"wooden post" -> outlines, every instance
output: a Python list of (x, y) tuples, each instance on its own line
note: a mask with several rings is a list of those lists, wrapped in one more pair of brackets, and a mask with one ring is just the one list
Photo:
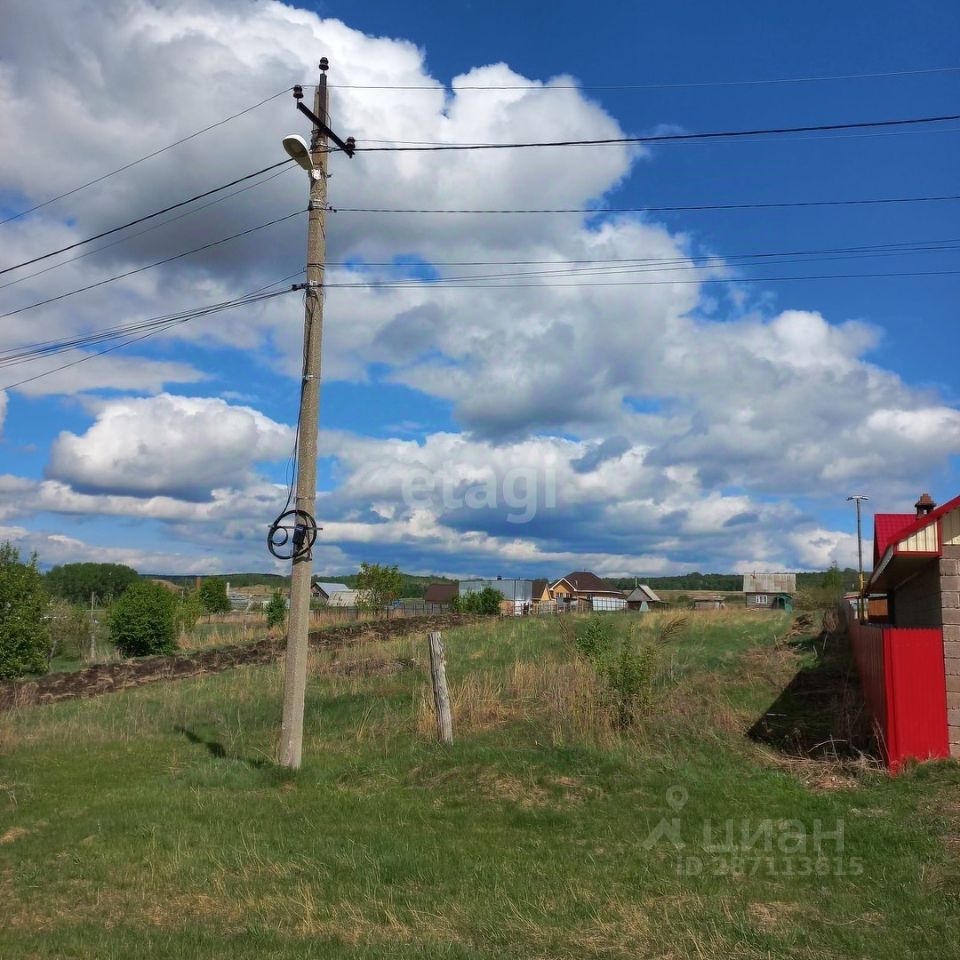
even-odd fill
[(431, 673), (439, 740), (444, 743), (453, 743), (453, 728), (451, 712), (446, 680), (444, 651), (440, 632), (430, 632), (429, 637), (429, 645)]

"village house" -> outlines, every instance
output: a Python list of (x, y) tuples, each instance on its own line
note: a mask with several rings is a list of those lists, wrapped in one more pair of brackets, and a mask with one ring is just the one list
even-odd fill
[(455, 582), (439, 582), (430, 584), (426, 588), (424, 594), (424, 603), (427, 610), (431, 612), (437, 612), (447, 610), (451, 608), (455, 599), (459, 596), (459, 585)]
[(323, 582), (317, 581), (312, 584), (311, 590), (313, 599), (327, 604), (333, 594), (343, 592), (349, 592), (350, 588), (346, 584), (331, 582)]
[(550, 594), (560, 610), (591, 610), (595, 612), (615, 611), (627, 609), (627, 602), (620, 591), (612, 588), (603, 580), (590, 571), (575, 571), (556, 581), (550, 586)]
[(744, 574), (743, 583), (743, 590), (746, 606), (752, 609), (770, 609), (793, 610), (793, 598), (796, 593), (796, 573), (756, 573)]
[(906, 757), (960, 757), (960, 496), (938, 507), (926, 492), (915, 502), (913, 514), (877, 514), (874, 518), (874, 567), (865, 591), (871, 600), (887, 598), (886, 622), (862, 623), (856, 610), (848, 608), (848, 622), (854, 655), (867, 707), (881, 735), (882, 748), (891, 767), (898, 768)]
[(626, 603), (627, 609), (639, 612), (647, 612), (658, 607), (662, 607), (665, 603), (648, 585), (638, 585), (633, 590), (627, 593), (626, 598)]

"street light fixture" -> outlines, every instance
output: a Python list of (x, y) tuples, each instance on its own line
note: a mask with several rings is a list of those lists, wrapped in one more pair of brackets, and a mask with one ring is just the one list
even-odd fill
[(287, 154), (315, 179), (319, 177), (319, 172), (315, 168), (308, 146), (304, 139), (298, 135), (288, 135), (282, 139), (283, 147)]

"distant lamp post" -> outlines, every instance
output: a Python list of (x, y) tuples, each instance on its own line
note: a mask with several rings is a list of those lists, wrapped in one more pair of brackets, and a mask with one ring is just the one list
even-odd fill
[(861, 510), (861, 501), (869, 501), (869, 497), (862, 495), (853, 495), (846, 497), (847, 501), (854, 501), (856, 505), (857, 527), (858, 557), (859, 582), (858, 603), (858, 618), (861, 623), (865, 620), (864, 612), (864, 579), (862, 545)]

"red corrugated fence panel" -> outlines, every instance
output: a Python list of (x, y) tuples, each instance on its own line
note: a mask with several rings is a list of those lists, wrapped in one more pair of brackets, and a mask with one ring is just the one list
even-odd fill
[(884, 627), (883, 631), (887, 702), (888, 764), (895, 770), (908, 758), (924, 760), (949, 756), (942, 630), (933, 628), (902, 628)]

